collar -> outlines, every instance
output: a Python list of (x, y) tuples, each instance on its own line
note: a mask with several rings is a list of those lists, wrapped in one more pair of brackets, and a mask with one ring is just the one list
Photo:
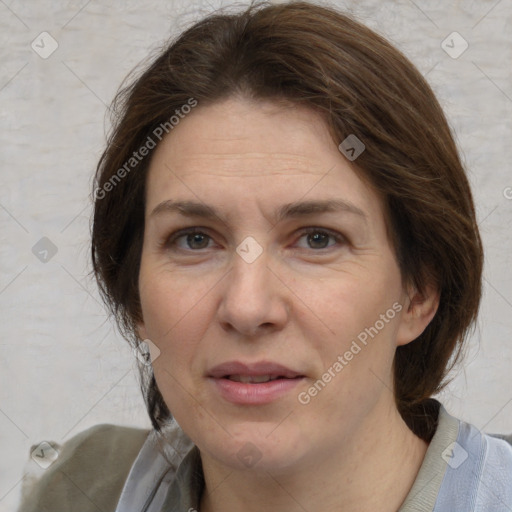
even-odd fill
[[(512, 503), (512, 446), (504, 439), (497, 439), (498, 435), (483, 434), (475, 427), (452, 416), (439, 404), (438, 424), (414, 483), (398, 512), (439, 512), (503, 510)], [(151, 430), (130, 471), (115, 512), (197, 512), (204, 487), (204, 478), (199, 450), (184, 433), (174, 419), (160, 434)]]

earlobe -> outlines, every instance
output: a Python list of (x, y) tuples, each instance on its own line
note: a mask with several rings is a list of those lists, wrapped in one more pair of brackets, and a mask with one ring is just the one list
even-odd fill
[(419, 337), (430, 323), (436, 314), (439, 304), (440, 295), (438, 290), (435, 286), (428, 285), (422, 293), (412, 289), (405, 299), (404, 306), (397, 335), (397, 344), (398, 346), (407, 344)]

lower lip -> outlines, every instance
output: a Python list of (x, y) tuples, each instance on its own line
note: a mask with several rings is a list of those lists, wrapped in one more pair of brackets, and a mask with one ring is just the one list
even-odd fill
[(284, 379), (278, 379), (262, 383), (243, 383), (224, 378), (211, 379), (219, 392), (224, 399), (232, 403), (246, 405), (257, 405), (270, 403), (284, 395), (297, 386), (304, 378)]

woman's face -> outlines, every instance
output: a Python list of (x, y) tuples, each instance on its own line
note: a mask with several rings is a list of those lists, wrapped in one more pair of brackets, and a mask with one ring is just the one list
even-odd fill
[(406, 321), (407, 298), (392, 247), (387, 238), (382, 206), (376, 194), (355, 174), (349, 161), (339, 152), (320, 116), (302, 107), (285, 108), (277, 104), (231, 99), (206, 107), (198, 106), (164, 138), (153, 156), (147, 180), (145, 232), (139, 280), (143, 319), (138, 332), (157, 346), (161, 354), (152, 362), (158, 386), (173, 416), (206, 457), (234, 468), (282, 469), (341, 450), (355, 435), (381, 427), (393, 405), (392, 363), (396, 347), (413, 339)]

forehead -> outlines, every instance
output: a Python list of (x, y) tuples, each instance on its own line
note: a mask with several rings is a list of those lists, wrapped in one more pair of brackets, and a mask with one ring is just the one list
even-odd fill
[(358, 176), (351, 164), (339, 151), (330, 134), (326, 124), (320, 114), (308, 108), (295, 105), (288, 106), (275, 103), (233, 98), (207, 106), (199, 105), (166, 136), (155, 150), (149, 170), (147, 188), (147, 211), (163, 200), (179, 195), (179, 199), (192, 199), (213, 202), (217, 196), (225, 205), (230, 201), (278, 201), (285, 196), (287, 200), (296, 201), (303, 197), (307, 199), (343, 199), (380, 215), (377, 196)]

